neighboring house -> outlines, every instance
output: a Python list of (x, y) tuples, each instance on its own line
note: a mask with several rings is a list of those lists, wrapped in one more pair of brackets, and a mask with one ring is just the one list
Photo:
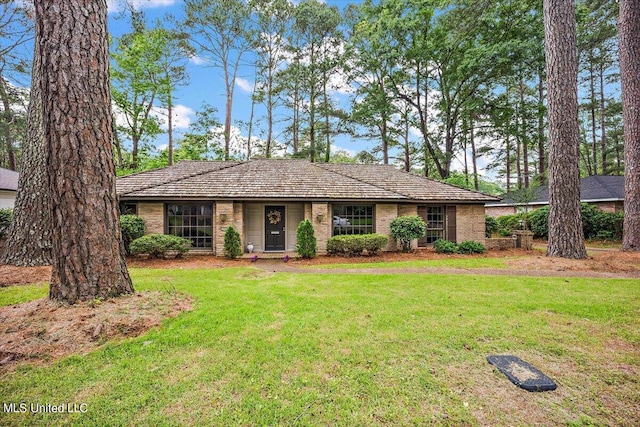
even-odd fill
[[(191, 239), (195, 248), (222, 255), (224, 234), (227, 227), (232, 225), (241, 235), (244, 249), (251, 242), (255, 252), (294, 252), (296, 248), (296, 230), (302, 220), (309, 219), (313, 225), (320, 255), (326, 253), (327, 241), (332, 235), (378, 233), (390, 235), (390, 221), (401, 215), (421, 215), (428, 225), (427, 235), (417, 243), (425, 247), (439, 238), (460, 242), (466, 240), (484, 242), (485, 218), (484, 203), (498, 201), (495, 197), (463, 189), (397, 170), (393, 166), (313, 163), (305, 160), (288, 160), (272, 159), (241, 162), (183, 161), (173, 166), (118, 178), (117, 185), (121, 211), (137, 214), (146, 220), (147, 233), (173, 234)], [(395, 242), (391, 241), (386, 250), (396, 250)]]
[[(580, 179), (580, 194), (581, 202), (592, 204), (606, 212), (619, 212), (624, 210), (625, 184), (624, 176), (606, 176), (596, 175), (587, 177)], [(486, 210), (487, 215), (494, 217), (513, 214), (523, 210), (523, 205), (516, 202), (512, 197), (507, 196), (498, 203), (486, 203)], [(547, 186), (542, 186), (537, 189), (537, 195), (528, 205), (530, 211), (548, 205), (549, 201), (549, 194)]]
[(2, 168), (0, 168), (0, 209), (5, 208), (14, 208), (15, 201), (18, 185), (18, 173), (14, 171)]

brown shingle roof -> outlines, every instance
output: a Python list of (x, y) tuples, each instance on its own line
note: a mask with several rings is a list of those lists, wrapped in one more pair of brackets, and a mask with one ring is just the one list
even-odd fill
[(118, 194), (128, 199), (142, 198), (239, 199), (302, 199), (325, 200), (360, 200), (364, 199), (398, 201), (493, 201), (497, 198), (399, 171), (391, 166), (375, 165), (340, 165), (311, 163), (305, 160), (279, 159), (245, 161), (243, 162), (181, 162), (171, 167), (124, 177), (118, 179)]
[(8, 169), (0, 168), (0, 189), (4, 190), (17, 191), (18, 185), (19, 173)]

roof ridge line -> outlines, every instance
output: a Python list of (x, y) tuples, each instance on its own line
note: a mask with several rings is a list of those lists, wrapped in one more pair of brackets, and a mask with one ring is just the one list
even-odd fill
[[(174, 182), (179, 182), (183, 180), (191, 178), (208, 173), (222, 170), (231, 168), (247, 162), (243, 161), (235, 161), (235, 164), (228, 165), (214, 170), (208, 170), (189, 174), (176, 179), (171, 179), (157, 183), (150, 184), (144, 187), (138, 188), (131, 192), (137, 192), (146, 190), (161, 185), (163, 185)], [(141, 171), (127, 176), (139, 175), (150, 171)], [(199, 161), (204, 163), (207, 162), (212, 163), (216, 163), (216, 161)], [(154, 170), (157, 171), (167, 168), (167, 167), (163, 168), (159, 168)], [(168, 167), (177, 166), (176, 164)]]
[[(377, 184), (372, 183), (364, 180), (339, 171), (333, 171), (326, 168), (322, 167), (320, 163), (315, 163), (311, 163), (311, 164), (323, 169), (323, 170), (332, 172), (337, 174), (360, 182), (377, 188), (392, 193), (397, 194), (408, 200), (412, 200), (412, 198), (407, 195), (391, 189), (385, 188)], [(389, 166), (388, 164), (384, 166)]]

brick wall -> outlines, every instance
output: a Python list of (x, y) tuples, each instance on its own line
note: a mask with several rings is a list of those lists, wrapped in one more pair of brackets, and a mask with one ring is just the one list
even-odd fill
[(471, 240), (485, 244), (485, 209), (483, 204), (474, 204), (472, 205), (457, 205), (456, 210), (457, 238), (457, 243), (459, 243), (467, 240)]
[(215, 250), (214, 254), (218, 256), (222, 256), (224, 247), (224, 235), (227, 227), (232, 226), (237, 230), (241, 237), (241, 241), (244, 242), (243, 233), (244, 233), (243, 218), (243, 208), (242, 203), (224, 202), (216, 202), (214, 208), (214, 239), (213, 246)]
[[(318, 251), (318, 255), (325, 255), (328, 253), (326, 252), (328, 240), (331, 236), (332, 217), (330, 214), (329, 203), (315, 202), (311, 204), (311, 214), (309, 219), (314, 227), (314, 233), (316, 238)], [(308, 211), (305, 205), (305, 217), (307, 217)], [(318, 218), (322, 218), (319, 222)]]
[(495, 218), (506, 215), (511, 215), (516, 213), (516, 208), (513, 206), (500, 206), (498, 207), (487, 207), (485, 208), (486, 214), (494, 218)]
[(164, 204), (155, 202), (139, 202), (137, 205), (138, 216), (144, 219), (146, 224), (146, 234), (164, 234), (165, 232), (164, 217), (165, 219), (164, 210)]
[(375, 204), (375, 232), (384, 235), (389, 236), (389, 240), (387, 246), (382, 250), (389, 251), (395, 251), (397, 247), (397, 243), (396, 240), (390, 237), (390, 224), (398, 215), (398, 204)]

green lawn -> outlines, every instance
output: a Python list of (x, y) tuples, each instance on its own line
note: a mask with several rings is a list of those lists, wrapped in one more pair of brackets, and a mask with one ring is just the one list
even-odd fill
[[(197, 299), (193, 309), (140, 337), (106, 345), (85, 356), (73, 356), (44, 367), (22, 367), (0, 378), (1, 403), (84, 403), (88, 412), (71, 414), (0, 414), (0, 425), (284, 425), (544, 425), (640, 425), (640, 408), (636, 400), (640, 392), (640, 284), (638, 280), (510, 277), (502, 276), (368, 275), (269, 273), (249, 268), (211, 270), (131, 270), (138, 291), (166, 289), (168, 282)], [(558, 391), (531, 394), (514, 386), (485, 361), (488, 354), (516, 354), (557, 380)], [(0, 306), (46, 295), (45, 287), (0, 288)]]

